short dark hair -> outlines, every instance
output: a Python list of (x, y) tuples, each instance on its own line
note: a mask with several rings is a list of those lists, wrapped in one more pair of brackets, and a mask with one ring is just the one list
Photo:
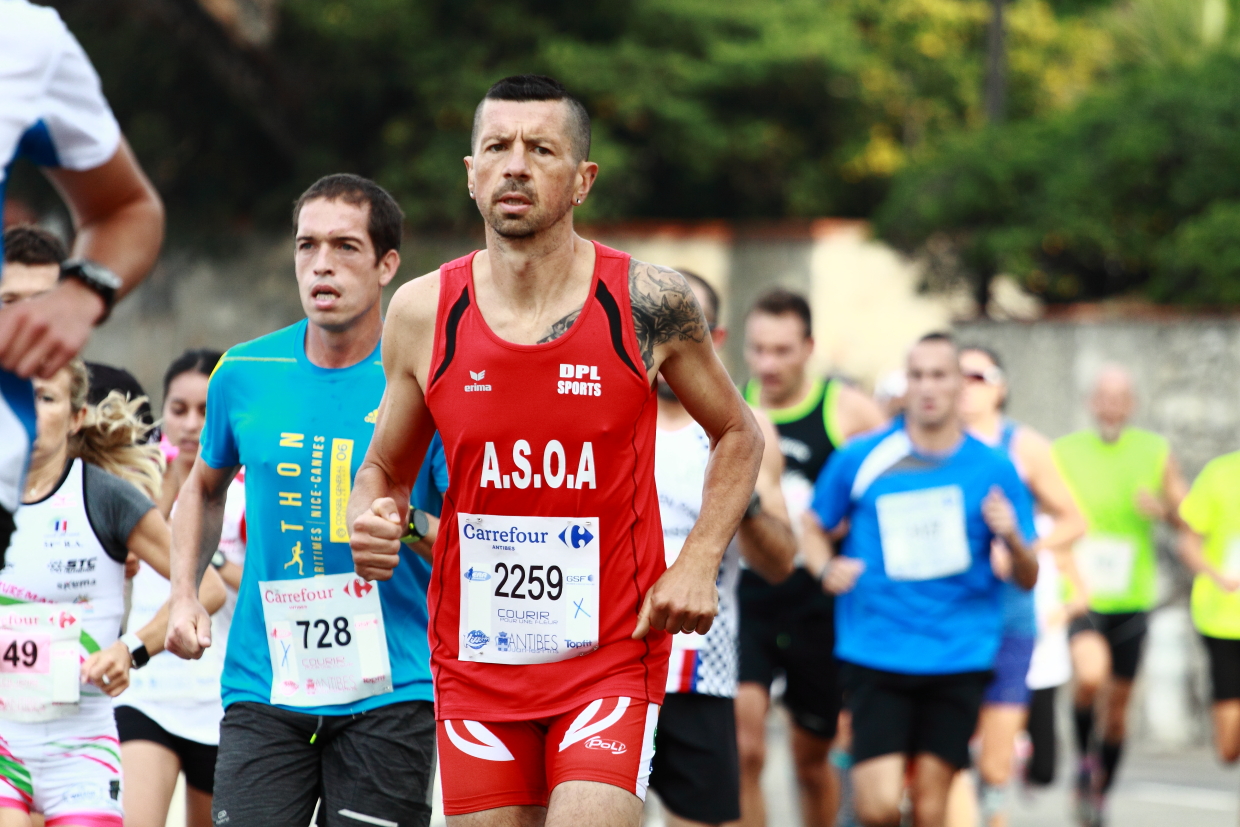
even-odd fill
[(569, 130), (572, 147), (578, 161), (588, 159), (591, 143), (591, 124), (589, 114), (582, 103), (571, 95), (561, 83), (552, 78), (543, 75), (525, 74), (504, 78), (493, 85), (476, 108), (471, 135), (471, 151), (477, 144), (482, 108), (487, 100), (528, 101), (564, 101), (569, 113)]
[(938, 342), (947, 344), (958, 350), (960, 349), (954, 336), (950, 333), (942, 331), (935, 331), (923, 335), (918, 339), (917, 344)]
[(61, 264), (67, 259), (68, 253), (64, 243), (53, 233), (34, 225), (17, 225), (3, 232), (4, 262), (31, 266)]
[(995, 367), (1002, 371), (1004, 370), (1004, 365), (1000, 357), (996, 351), (987, 346), (976, 344), (969, 344), (958, 347), (961, 354), (968, 352), (972, 352), (979, 353), (987, 357)]
[(312, 184), (298, 199), (293, 210), (293, 227), (296, 232), (301, 210), (307, 202), (318, 199), (343, 201), (354, 206), (368, 205), (368, 234), (375, 249), (376, 263), (390, 251), (400, 249), (402, 237), (404, 213), (390, 193), (372, 180), (354, 174), (338, 173), (322, 177)]
[(677, 268), (678, 272), (685, 278), (691, 288), (695, 286), (701, 289), (707, 300), (707, 304), (702, 309), (709, 327), (714, 330), (718, 322), (720, 303), (718, 294), (714, 287), (702, 277), (694, 272), (683, 268)]
[(164, 376), (163, 383), (163, 392), (166, 399), (172, 381), (182, 374), (196, 372), (206, 376), (210, 376), (223, 354), (219, 351), (210, 349), (191, 349), (184, 352), (170, 364)]
[(748, 315), (759, 313), (776, 316), (791, 314), (800, 318), (804, 327), (804, 334), (806, 338), (812, 337), (812, 317), (809, 304), (803, 295), (785, 288), (775, 288), (760, 296), (751, 307)]

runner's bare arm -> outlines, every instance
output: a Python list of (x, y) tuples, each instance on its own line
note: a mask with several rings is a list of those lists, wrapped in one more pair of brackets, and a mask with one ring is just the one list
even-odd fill
[[(149, 511), (135, 526), (127, 539), (127, 550), (165, 577), (169, 576), (169, 553), (171, 534), (161, 512), (157, 508)], [(118, 640), (109, 647), (88, 655), (81, 668), (82, 679), (93, 684), (112, 697), (119, 695), (129, 685), (129, 671), (132, 667), (132, 657), (124, 641)], [(170, 611), (167, 601), (152, 619), (136, 633), (151, 656), (164, 651)], [(208, 571), (202, 582), (198, 598), (211, 614), (217, 611), (225, 602), (226, 594), (223, 583), (214, 571)]]
[(873, 399), (852, 386), (842, 383), (837, 400), (837, 410), (838, 424), (844, 438), (850, 440), (856, 436), (879, 428), (886, 424), (887, 416)]
[[(118, 298), (133, 289), (152, 268), (162, 243), (164, 228), (164, 210), (158, 194), (141, 169), (124, 139), (111, 159), (91, 170), (50, 169), (45, 171), (71, 211), (76, 233), (73, 255), (98, 262), (116, 273), (123, 282)], [(67, 280), (47, 294), (0, 309), (0, 367), (27, 376), (37, 374), (48, 379), (83, 347), (94, 325), (104, 312), (103, 299), (76, 280)]]
[(182, 658), (198, 659), (211, 642), (211, 627), (209, 614), (198, 598), (200, 587), (211, 559), (218, 548), (223, 527), (225, 501), (228, 488), (240, 467), (216, 469), (209, 466), (199, 457), (195, 462), (178, 495), (178, 505), (172, 524), (170, 617), (165, 645), (167, 649)]
[(713, 349), (704, 315), (687, 283), (677, 271), (633, 260), (630, 269), (630, 299), (638, 342), (650, 382), (660, 371), (690, 415), (707, 431), (713, 445), (706, 473), (701, 512), (675, 563), (648, 592), (633, 636), (640, 638), (652, 627), (672, 632), (707, 632), (717, 611), (716, 574), (725, 548), (738, 527), (754, 488), (765, 442), (753, 414), (742, 399)]
[(864, 562), (838, 553), (838, 544), (848, 532), (848, 519), (843, 520), (829, 531), (824, 530), (816, 513), (810, 509), (802, 514), (802, 546), (807, 570), (816, 574), (823, 590), (831, 594), (840, 595), (851, 591), (865, 568)]
[(743, 520), (738, 533), (741, 553), (752, 569), (772, 584), (781, 582), (792, 573), (797, 541), (792, 531), (780, 483), (784, 465), (783, 457), (779, 449), (778, 434), (768, 418), (757, 410), (753, 413), (763, 433), (765, 446), (755, 489), (760, 499), (761, 511), (752, 518)]
[(1169, 454), (1164, 470), (1163, 479), (1163, 498), (1166, 510), (1165, 520), (1175, 528), (1183, 528), (1187, 526), (1179, 515), (1179, 506), (1188, 493), (1189, 488), (1176, 458), (1174, 454)]
[(1033, 549), (1023, 536), (1013, 506), (998, 485), (992, 487), (982, 504), (982, 511), (984, 519), (994, 536), (1002, 540), (1011, 554), (1012, 574), (1012, 581), (1025, 590), (1032, 589), (1036, 583), (1039, 564), (1036, 554)]
[(1033, 429), (1021, 426), (1016, 435), (1015, 451), (1027, 473), (1029, 486), (1034, 496), (1037, 506), (1054, 521), (1054, 527), (1048, 535), (1034, 543), (1035, 548), (1068, 549), (1085, 534), (1088, 526), (1055, 462), (1050, 441)]
[(400, 538), (403, 534), (410, 493), (436, 428), (424, 397), (432, 351), (439, 282), (438, 272), (406, 283), (394, 294), (383, 328), (383, 361), (387, 384), (366, 458), (358, 471), (349, 505), (349, 520), (352, 527), (351, 542), (356, 573), (369, 580), (388, 580), (399, 561)]

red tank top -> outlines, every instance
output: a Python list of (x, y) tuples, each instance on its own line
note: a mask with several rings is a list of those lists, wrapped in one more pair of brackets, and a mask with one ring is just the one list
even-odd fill
[[(630, 639), (646, 592), (666, 569), (653, 465), (657, 405), (638, 347), (629, 300), (629, 255), (595, 244), (596, 262), (589, 298), (568, 332), (548, 344), (520, 345), (501, 340), (487, 325), (473, 296), (472, 254), (441, 266), (435, 340), (426, 400), (443, 440), (449, 474), (429, 591), (429, 635), (438, 719), (526, 720), (563, 713), (598, 698), (620, 696), (662, 703), (670, 650), (670, 635), (652, 630), (643, 641)], [(463, 614), (462, 591), (470, 600)]]

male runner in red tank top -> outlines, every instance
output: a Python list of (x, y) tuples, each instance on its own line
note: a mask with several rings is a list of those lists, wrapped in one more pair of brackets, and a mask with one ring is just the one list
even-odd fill
[[(721, 557), (749, 502), (762, 454), (763, 436), (712, 349), (701, 308), (680, 274), (585, 240), (573, 230), (573, 208), (587, 198), (599, 167), (588, 160), (589, 120), (583, 107), (552, 79), (524, 75), (496, 83), (477, 109), (467, 181), (486, 223), (487, 248), (404, 285), (393, 298), (385, 326), (383, 355), (388, 385), (367, 459), (358, 474), (350, 506), (355, 566), (364, 578), (385, 579), (399, 562), (397, 538), (405, 531), (402, 510), (435, 427), (442, 436), (450, 471), (428, 598), (445, 811), (456, 825), (638, 825), (652, 756), (654, 726), (663, 694), (672, 633), (708, 630), (718, 607), (715, 579)], [(714, 443), (700, 517), (675, 564), (666, 570), (653, 472), (656, 401), (652, 383), (660, 372)]]

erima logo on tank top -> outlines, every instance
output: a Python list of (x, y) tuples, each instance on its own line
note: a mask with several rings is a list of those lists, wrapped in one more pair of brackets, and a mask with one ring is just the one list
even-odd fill
[(470, 376), (474, 383), (463, 386), (465, 392), (488, 392), (492, 390), (491, 384), (482, 384), (487, 372), (483, 370), (477, 372), (473, 371), (469, 371)]

